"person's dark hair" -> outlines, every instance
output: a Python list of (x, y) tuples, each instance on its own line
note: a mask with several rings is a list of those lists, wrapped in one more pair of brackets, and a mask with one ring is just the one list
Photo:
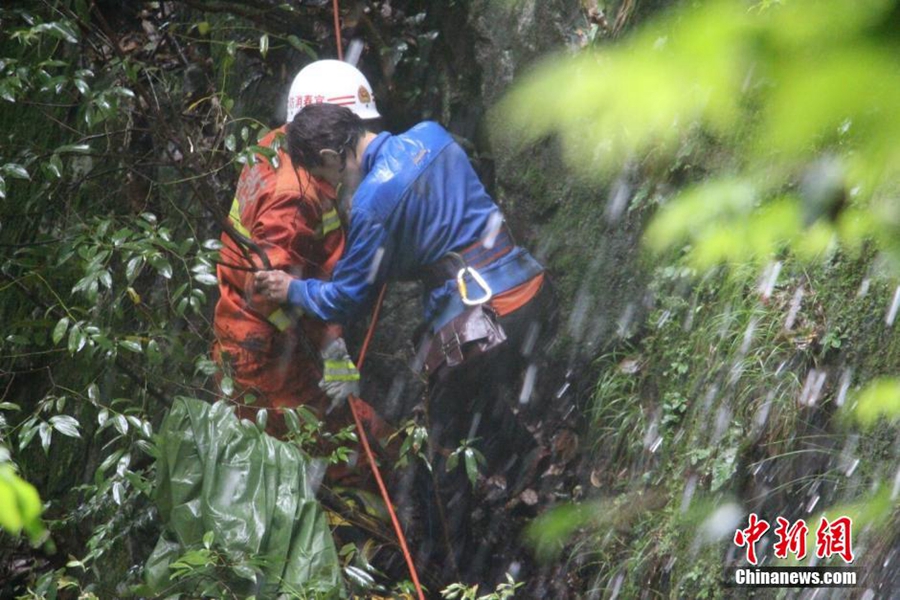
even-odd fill
[(348, 150), (352, 152), (366, 129), (362, 120), (348, 108), (332, 104), (321, 103), (307, 105), (295, 115), (294, 119), (287, 126), (286, 134), (289, 156), (295, 166), (313, 167), (322, 164), (320, 151), (326, 149), (334, 150), (344, 159)]

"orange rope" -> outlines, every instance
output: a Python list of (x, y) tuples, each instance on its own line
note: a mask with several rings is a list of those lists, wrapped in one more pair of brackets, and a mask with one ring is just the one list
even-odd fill
[(338, 0), (333, 0), (333, 6), (334, 26), (336, 38), (338, 60), (343, 60), (343, 54), (341, 34), (340, 26), (339, 13)]
[(386, 285), (382, 285), (380, 292), (375, 304), (371, 320), (372, 320), (365, 339), (364, 340), (356, 366), (358, 370), (362, 369), (365, 359), (367, 350), (376, 328), (387, 287)]
[[(351, 395), (348, 402), (369, 464), (375, 477), (380, 491), (389, 513), (411, 576), (413, 584), (417, 592), (419, 600), (425, 600), (416, 569), (407, 545), (405, 537), (393, 507), (392, 502), (378, 468), (361, 420), (357, 412), (356, 403), (359, 399), (355, 396)], [(387, 286), (383, 284), (375, 305), (369, 328), (361, 349), (357, 364), (357, 369), (362, 369), (369, 344), (376, 329)]]

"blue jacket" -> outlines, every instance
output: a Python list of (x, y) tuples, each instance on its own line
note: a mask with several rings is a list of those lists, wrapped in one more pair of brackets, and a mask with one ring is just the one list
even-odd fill
[[(354, 194), (346, 247), (343, 255), (336, 265), (330, 281), (312, 279), (294, 280), (289, 287), (289, 302), (326, 321), (345, 322), (352, 319), (381, 282), (388, 280), (409, 280), (419, 278), (423, 267), (439, 260), (448, 253), (470, 246), (488, 234), (489, 222), (496, 223), (502, 218), (499, 209), (485, 190), (463, 150), (441, 126), (433, 122), (422, 122), (401, 135), (380, 134), (370, 143), (362, 157), (363, 180)], [(480, 271), (495, 295), (516, 286), (541, 272), (542, 268), (524, 249), (517, 247)], [(424, 292), (425, 318), (436, 328), (463, 310), (455, 280), (449, 280), (443, 285)], [(472, 298), (481, 295), (477, 287), (471, 293)]]

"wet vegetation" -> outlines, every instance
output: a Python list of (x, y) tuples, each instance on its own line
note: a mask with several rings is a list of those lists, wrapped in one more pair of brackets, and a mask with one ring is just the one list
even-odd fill
[[(853, 594), (869, 598), (897, 595), (898, 444), (900, 344), (895, 331), (900, 295), (896, 230), (900, 79), (896, 64), (900, 3), (889, 0), (662, 2), (409, 2), (342, 3), (343, 38), (365, 40), (360, 66), (370, 77), (389, 130), (401, 130), (424, 117), (439, 120), (460, 136), (522, 239), (549, 264), (562, 300), (564, 328), (530, 401), (557, 404), (562, 427), (546, 440), (552, 450), (529, 488), (474, 515), (474, 522), (501, 528), (512, 542), (479, 581), (429, 582), (431, 594), (460, 598), (730, 597), (723, 568), (746, 563), (746, 551), (732, 541), (750, 514), (810, 523), (809, 549), (821, 517), (853, 517), (853, 551), (861, 582)], [(153, 437), (174, 397), (216, 400), (231, 394), (229, 379), (215, 386), (216, 365), (209, 358), (218, 228), (241, 165), (255, 158), (257, 136), (283, 119), (282, 99), (295, 72), (315, 55), (333, 55), (330, 2), (11, 2), (0, 9), (0, 248), (4, 257), (0, 275), (0, 529), (0, 597), (127, 597), (141, 594), (141, 570), (159, 534)], [(424, 432), (413, 419), (423, 384), (407, 369), (415, 291), (395, 289), (375, 344), (364, 393), (403, 429), (400, 472), (419, 459)], [(411, 592), (389, 536), (363, 498), (344, 504), (323, 491), (341, 519), (368, 512), (364, 537), (339, 549), (347, 589), (367, 595)], [(206, 536), (172, 568), (173, 584), (197, 582), (227, 598), (236, 564)], [(459, 454), (481, 501), (489, 502), (500, 480), (480, 480), (463, 447)], [(798, 564), (774, 557), (770, 535), (756, 547), (764, 565)], [(317, 428), (299, 420), (295, 440), (303, 447)], [(400, 500), (414, 540), (418, 513)]]

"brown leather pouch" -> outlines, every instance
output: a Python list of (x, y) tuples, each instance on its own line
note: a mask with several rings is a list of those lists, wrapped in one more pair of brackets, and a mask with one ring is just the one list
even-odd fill
[(505, 342), (506, 334), (497, 319), (497, 315), (490, 306), (482, 304), (469, 308), (438, 330), (428, 342), (424, 350), (424, 370), (430, 376), (442, 371), (441, 375), (464, 363), (488, 352)]

